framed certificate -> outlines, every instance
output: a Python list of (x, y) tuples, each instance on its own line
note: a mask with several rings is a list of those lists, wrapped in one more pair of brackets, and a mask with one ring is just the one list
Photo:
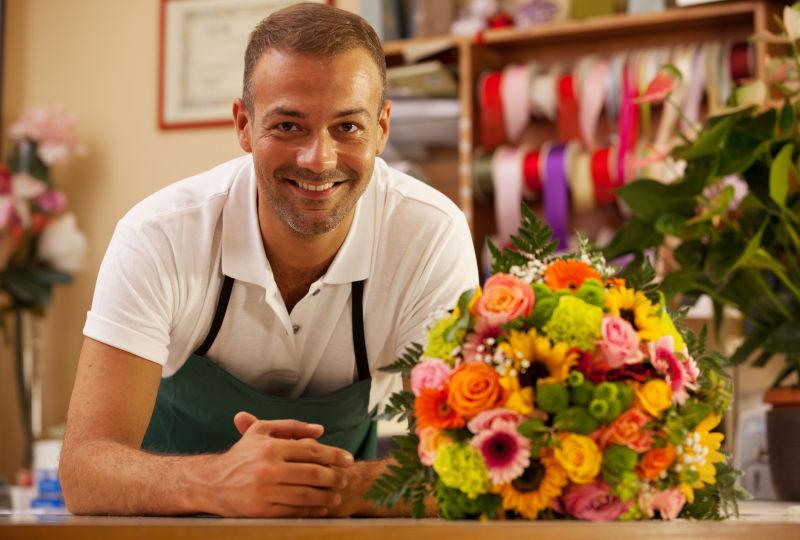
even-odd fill
[[(161, 130), (232, 125), (231, 106), (233, 99), (241, 95), (245, 50), (250, 33), (260, 21), (274, 11), (298, 2), (298, 0), (161, 0), (158, 119)], [(321, 3), (333, 4), (333, 1), (317, 0)]]

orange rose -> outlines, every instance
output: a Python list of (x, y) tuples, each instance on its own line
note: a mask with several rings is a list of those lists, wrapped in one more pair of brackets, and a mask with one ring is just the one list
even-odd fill
[(451, 374), (447, 399), (448, 405), (462, 417), (467, 418), (474, 416), (482, 411), (490, 409), (500, 405), (504, 401), (505, 397), (499, 378), (495, 369), (483, 363), (476, 362), (463, 364)]
[(626, 446), (640, 453), (647, 451), (652, 446), (653, 436), (651, 432), (645, 432), (641, 430), (650, 419), (649, 416), (639, 409), (634, 407), (630, 409), (620, 416), (610, 425), (606, 429), (600, 437), (600, 443), (602, 447), (612, 444), (618, 444)]
[(518, 317), (527, 317), (532, 313), (535, 302), (534, 294), (531, 286), (514, 276), (509, 274), (498, 273), (489, 278), (486, 282), (481, 295), (473, 298), (471, 304), (470, 313), (484, 319), (489, 326), (496, 327), (508, 322)]
[(654, 480), (671, 465), (675, 458), (676, 450), (673, 445), (669, 444), (662, 448), (653, 448), (645, 453), (639, 465), (638, 471), (641, 478), (645, 480)]

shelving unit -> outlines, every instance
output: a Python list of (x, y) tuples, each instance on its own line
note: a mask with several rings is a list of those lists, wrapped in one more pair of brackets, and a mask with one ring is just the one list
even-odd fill
[[(509, 28), (489, 30), (475, 37), (450, 36), (412, 39), (390, 42), (383, 45), (389, 66), (403, 64), (403, 54), (407, 49), (434, 44), (450, 47), (458, 55), (460, 112), (458, 150), (438, 151), (436, 172), (428, 171), (432, 184), (457, 202), (468, 218), (477, 246), (483, 243), (483, 237), (494, 232), (494, 212), (492, 206), (475, 200), (473, 192), (473, 155), (479, 144), (479, 133), (476, 85), (481, 72), (488, 69), (499, 69), (508, 64), (536, 61), (544, 65), (560, 62), (568, 65), (578, 58), (588, 54), (608, 55), (621, 51), (714, 41), (734, 40), (743, 41), (757, 32), (767, 30), (774, 14), (780, 14), (784, 2), (771, 0), (732, 1), (687, 8), (674, 8), (658, 14), (632, 15), (624, 14), (560, 22), (523, 29)], [(529, 127), (522, 141), (535, 146), (555, 135), (552, 126), (538, 124)], [(763, 79), (765, 74), (766, 45), (755, 43), (755, 76)], [(571, 224), (572, 228), (583, 229), (578, 215)], [(609, 210), (597, 209), (601, 214)]]

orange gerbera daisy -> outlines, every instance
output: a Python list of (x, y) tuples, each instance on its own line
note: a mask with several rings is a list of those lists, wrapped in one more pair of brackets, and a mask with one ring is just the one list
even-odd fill
[(548, 265), (544, 273), (544, 282), (551, 290), (569, 289), (574, 293), (588, 279), (595, 279), (600, 281), (600, 276), (591, 266), (583, 262), (576, 260), (563, 260), (559, 259)]
[(448, 388), (445, 387), (441, 389), (423, 388), (417, 397), (414, 402), (414, 413), (417, 419), (417, 426), (421, 429), (428, 427), (432, 427), (438, 429), (445, 429), (463, 427), (466, 421), (451, 407), (447, 404)]

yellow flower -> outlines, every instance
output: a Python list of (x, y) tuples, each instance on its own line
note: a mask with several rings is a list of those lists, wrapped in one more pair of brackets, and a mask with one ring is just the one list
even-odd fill
[(660, 323), (666, 335), (672, 335), (674, 342), (674, 347), (675, 351), (682, 352), (686, 347), (685, 341), (670, 317), (666, 309), (662, 309), (661, 312)]
[[(552, 451), (544, 448), (540, 454), (540, 459), (531, 463), (522, 476), (509, 483), (498, 486), (492, 490), (501, 495), (504, 510), (513, 510), (527, 519), (536, 519), (540, 511), (551, 506), (554, 499), (561, 495), (563, 488), (568, 481), (566, 473), (553, 456)], [(535, 478), (541, 474), (541, 480), (535, 486)]]
[(686, 439), (683, 444), (678, 450), (680, 463), (683, 468), (697, 472), (699, 476), (698, 480), (692, 484), (683, 484), (681, 488), (690, 503), (694, 500), (693, 490), (701, 489), (707, 484), (716, 484), (716, 471), (715, 464), (724, 461), (725, 457), (719, 450), (724, 438), (723, 434), (710, 432), (721, 422), (721, 416), (712, 413), (704, 419)]
[(602, 454), (597, 445), (592, 439), (586, 436), (575, 434), (560, 434), (560, 446), (554, 450), (554, 455), (559, 464), (564, 468), (570, 481), (579, 484), (587, 484), (593, 481), (600, 471), (602, 459)]
[(605, 298), (605, 307), (608, 312), (624, 319), (632, 324), (641, 340), (650, 341), (655, 341), (665, 334), (659, 319), (658, 308), (653, 305), (642, 292), (622, 286), (607, 290)]
[(561, 382), (567, 379), (571, 367), (576, 364), (578, 356), (577, 352), (571, 352), (568, 344), (561, 342), (553, 344), (547, 336), (540, 336), (535, 328), (531, 328), (527, 333), (513, 330), (509, 334), (507, 343), (501, 343), (500, 347), (507, 357), (511, 358), (514, 364), (514, 369), (520, 370), (522, 362), (526, 360), (530, 363), (538, 362), (546, 366), (550, 376), (541, 381), (546, 382)]
[(507, 398), (502, 407), (518, 412), (524, 416), (530, 416), (533, 412), (533, 388), (530, 386), (523, 388), (520, 387), (519, 378), (515, 375), (508, 374), (500, 377), (500, 384), (506, 391)]
[(654, 417), (659, 418), (662, 412), (671, 406), (672, 392), (670, 387), (663, 379), (650, 379), (643, 385), (636, 388), (635, 393), (641, 406)]

